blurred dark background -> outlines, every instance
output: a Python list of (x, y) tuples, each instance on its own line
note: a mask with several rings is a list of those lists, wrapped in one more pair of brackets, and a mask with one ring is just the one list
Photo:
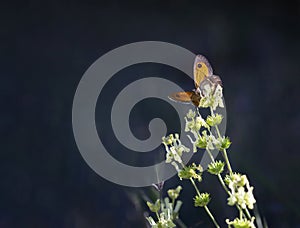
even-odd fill
[[(145, 227), (143, 205), (139, 206), (137, 194), (148, 189), (135, 189), (116, 185), (103, 179), (93, 172), (83, 160), (76, 146), (72, 131), (71, 114), (73, 97), (77, 86), (83, 74), (96, 59), (110, 50), (131, 42), (150, 40), (170, 42), (206, 56), (210, 61), (216, 73), (222, 77), (228, 114), (227, 133), (233, 142), (229, 155), (234, 169), (246, 173), (254, 186), (260, 212), (267, 220), (270, 227), (300, 227), (300, 210), (299, 147), (300, 131), (299, 93), (300, 73), (299, 68), (300, 36), (299, 29), (300, 1), (270, 1), (248, 2), (168, 0), (130, 1), (113, 0), (99, 1), (92, 0), (82, 1), (24, 1), (1, 2), (0, 24), (1, 76), (1, 100), (0, 205), (0, 227)], [(185, 202), (180, 216), (187, 225), (197, 227), (212, 227), (203, 210), (193, 208), (191, 197), (193, 190), (187, 183), (181, 196)], [(206, 188), (215, 196), (211, 206), (220, 220), (233, 213), (226, 205), (225, 197), (216, 180), (212, 178)], [(173, 79), (188, 88), (193, 82), (180, 80), (180, 74)], [(175, 177), (167, 182), (166, 188), (176, 186), (179, 180)]]

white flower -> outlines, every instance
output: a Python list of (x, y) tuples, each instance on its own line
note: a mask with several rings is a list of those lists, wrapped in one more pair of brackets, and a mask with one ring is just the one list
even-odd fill
[(237, 204), (240, 206), (244, 209), (249, 208), (249, 209), (253, 209), (253, 207), (256, 202), (256, 201), (253, 194), (253, 187), (251, 187), (248, 180), (246, 175), (243, 175), (235, 173), (229, 176), (229, 178), (227, 178), (228, 182), (227, 184), (231, 191), (231, 193), (227, 200), (228, 200), (228, 205), (232, 205)]
[(192, 109), (190, 109), (187, 114), (186, 116), (187, 118), (192, 119), (196, 116), (196, 112), (191, 110)]
[(249, 187), (251, 188), (248, 188), (248, 191), (245, 196), (245, 200), (247, 205), (249, 209), (253, 209), (254, 207), (254, 203), (255, 205), (256, 201), (253, 194), (253, 187)]
[(213, 90), (211, 86), (212, 85), (207, 84), (205, 85), (204, 86), (202, 92), (203, 96), (200, 101), (199, 106), (200, 107), (206, 108), (211, 106), (214, 111), (218, 106), (223, 108), (224, 107), (223, 98), (223, 91), (222, 93), (223, 88), (219, 85), (218, 84), (214, 90)]
[[(196, 126), (199, 126), (199, 131), (202, 126), (206, 128), (210, 128), (208, 124), (206, 122), (202, 117), (203, 116), (197, 116), (195, 122), (196, 122)], [(198, 127), (197, 128), (198, 130)]]
[(213, 110), (215, 110), (218, 106), (223, 108), (224, 106), (223, 100), (222, 97), (223, 99), (223, 94), (222, 92), (223, 88), (219, 85), (217, 85), (217, 86), (214, 93), (213, 98), (214, 98), (213, 101), (214, 99), (212, 106)]
[(184, 151), (185, 152), (189, 152), (190, 150), (190, 149), (183, 145), (180, 140), (178, 134), (175, 134), (175, 138), (172, 134), (167, 137), (163, 138), (163, 143), (165, 147), (166, 153), (166, 163), (170, 163), (174, 161), (179, 162), (177, 163), (182, 163), (182, 161), (181, 157)]

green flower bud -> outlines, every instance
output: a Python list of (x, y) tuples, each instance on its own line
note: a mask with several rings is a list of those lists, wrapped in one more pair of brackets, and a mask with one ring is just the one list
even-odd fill
[(157, 201), (153, 204), (149, 202), (147, 202), (147, 204), (150, 210), (151, 211), (155, 213), (156, 213), (160, 210), (161, 204), (160, 205), (160, 200), (158, 199), (159, 200), (155, 200)]
[(195, 142), (196, 147), (203, 149), (206, 149), (207, 145), (207, 141), (205, 137), (201, 137), (201, 135), (196, 142), (196, 144)]
[(230, 139), (228, 138), (230, 137), (221, 137), (223, 138), (218, 138), (217, 141), (216, 146), (218, 149), (223, 151), (224, 150), (228, 149), (230, 147), (231, 143)]
[(189, 179), (195, 176), (196, 175), (197, 175), (195, 171), (191, 168), (189, 167), (185, 167), (184, 169), (180, 170), (180, 172), (178, 174), (179, 178), (182, 179)]
[(196, 163), (192, 163), (191, 167), (193, 167), (193, 169), (198, 171), (202, 173), (203, 172), (203, 168), (200, 164), (198, 165), (194, 164)]
[(209, 116), (207, 117), (206, 122), (208, 125), (212, 127), (220, 124), (223, 118), (223, 116), (219, 114), (215, 114), (211, 116)]
[(200, 183), (202, 180), (202, 173), (203, 169), (202, 169), (201, 165), (198, 165), (198, 166), (193, 163), (192, 165), (188, 166), (183, 169), (179, 171), (178, 175), (181, 180), (184, 179), (188, 179), (192, 178), (198, 180)]
[(240, 219), (241, 218), (237, 218), (232, 221), (231, 221), (228, 219), (226, 219), (226, 223), (230, 226), (231, 225), (233, 225), (234, 228), (255, 228), (254, 221), (255, 218), (253, 217), (252, 216), (251, 220), (248, 220), (244, 218)]
[(174, 137), (173, 134), (168, 135), (170, 136), (164, 137), (166, 136), (162, 137), (162, 143), (166, 145), (167, 146), (168, 145), (172, 145), (173, 141), (174, 141)]
[(179, 197), (180, 191), (183, 189), (181, 188), (183, 187), (179, 186), (175, 189), (169, 189), (167, 192), (169, 197), (173, 200), (177, 199)]
[(223, 172), (225, 164), (223, 163), (225, 162), (219, 161), (215, 161), (217, 162), (212, 162), (212, 163), (208, 165), (208, 172), (215, 175), (221, 174)]
[(233, 173), (231, 174), (226, 175), (224, 180), (227, 185), (228, 185), (232, 182), (237, 182), (239, 179), (240, 181), (241, 175), (240, 173)]
[(194, 203), (195, 207), (203, 207), (207, 205), (210, 201), (210, 194), (208, 193), (201, 193), (200, 196), (198, 194), (194, 199)]

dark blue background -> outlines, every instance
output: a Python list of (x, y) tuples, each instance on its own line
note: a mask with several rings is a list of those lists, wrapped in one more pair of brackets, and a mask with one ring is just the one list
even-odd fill
[[(233, 142), (229, 155), (235, 170), (246, 172), (255, 188), (255, 194), (259, 204), (259, 208), (271, 227), (300, 227), (299, 140), (300, 136), (299, 89), (300, 76), (299, 67), (300, 38), (299, 30), (300, 6), (299, 1), (271, 1), (249, 2), (207, 1), (157, 0), (124, 2), (120, 0), (102, 1), (39, 1), (2, 2), (0, 17), (1, 82), (0, 87), (1, 116), (0, 189), (0, 227), (144, 227), (143, 208), (133, 200), (139, 190), (118, 186), (108, 182), (94, 173), (82, 159), (74, 141), (71, 122), (72, 101), (77, 85), (86, 69), (99, 57), (112, 49), (131, 42), (150, 40), (167, 41), (205, 55), (210, 61), (216, 73), (222, 77), (228, 115), (227, 132)], [(205, 227), (212, 227), (203, 210), (193, 209), (191, 197), (194, 193), (190, 185), (185, 185), (182, 196), (185, 201), (181, 216), (188, 225), (199, 224)], [(211, 206), (220, 220), (234, 213), (226, 205), (225, 196), (216, 180), (206, 175), (210, 184), (205, 188), (215, 196)], [(182, 79), (178, 74), (174, 79), (187, 88), (193, 84)], [(179, 181), (174, 177), (165, 187), (174, 187)]]

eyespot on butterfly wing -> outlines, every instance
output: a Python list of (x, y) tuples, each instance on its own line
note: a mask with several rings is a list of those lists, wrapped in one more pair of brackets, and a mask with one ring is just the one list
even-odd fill
[(199, 87), (201, 82), (206, 78), (204, 77), (208, 77), (213, 75), (213, 71), (211, 66), (207, 59), (203, 56), (201, 55), (197, 55), (195, 59), (193, 68), (194, 70), (194, 79), (195, 87), (197, 88)]

